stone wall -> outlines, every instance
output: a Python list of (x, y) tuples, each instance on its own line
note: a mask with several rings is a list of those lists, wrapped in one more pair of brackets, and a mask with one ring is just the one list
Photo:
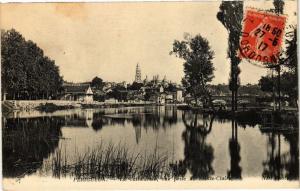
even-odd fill
[(80, 107), (80, 102), (76, 101), (57, 100), (12, 100), (10, 101), (4, 101), (12, 104), (9, 104), (14, 106), (13, 110), (14, 109), (22, 109), (20, 110), (27, 109), (33, 109), (37, 107), (38, 106), (43, 105), (47, 103), (51, 103), (56, 105), (59, 106), (69, 106), (71, 105), (75, 107)]

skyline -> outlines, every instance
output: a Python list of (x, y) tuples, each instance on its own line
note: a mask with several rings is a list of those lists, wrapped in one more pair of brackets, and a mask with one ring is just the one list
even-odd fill
[[(127, 82), (134, 82), (136, 64), (139, 63), (143, 80), (147, 75), (149, 79), (153, 76), (158, 74), (162, 78), (166, 75), (167, 79), (180, 84), (183, 74), (183, 60), (169, 54), (174, 40), (182, 40), (185, 33), (200, 34), (207, 39), (215, 53), (215, 57), (213, 61), (215, 69), (215, 77), (211, 84), (228, 83), (230, 62), (227, 58), (227, 31), (216, 17), (220, 2), (187, 2), (181, 3), (171, 2), (157, 3), (52, 3), (42, 4), (38, 3), (32, 4), (1, 4), (1, 25), (3, 30), (13, 28), (22, 34), (26, 40), (31, 40), (44, 50), (44, 54), (55, 60), (65, 81), (79, 82), (90, 81), (96, 76), (101, 77), (104, 81)], [(241, 71), (241, 84), (257, 83), (260, 76), (267, 74), (267, 70), (242, 61), (240, 65)], [(287, 25), (296, 21), (295, 11), (297, 7), (295, 1), (287, 1), (283, 12), (289, 16)], [(247, 1), (244, 6), (273, 8), (272, 2), (251, 2)]]

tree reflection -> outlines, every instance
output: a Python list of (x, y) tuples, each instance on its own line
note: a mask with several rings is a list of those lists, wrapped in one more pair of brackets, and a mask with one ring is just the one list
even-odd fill
[[(299, 136), (297, 132), (293, 132), (281, 131), (277, 128), (267, 129), (262, 126), (261, 129), (262, 133), (266, 133), (268, 137), (267, 152), (267, 160), (263, 161), (263, 165), (264, 169), (262, 175), (263, 178), (268, 179), (281, 180), (279, 179), (297, 180), (299, 177), (299, 155), (298, 142)], [(285, 152), (282, 152), (281, 144), (283, 137), (289, 144), (289, 150)]]
[(286, 174), (286, 178), (289, 180), (298, 180), (299, 178), (299, 146), (298, 148), (299, 140), (299, 134), (297, 133), (287, 133), (283, 135), (288, 143), (289, 143), (290, 148), (289, 153), (289, 157), (287, 157), (285, 158), (284, 167), (287, 173)]
[(101, 130), (103, 127), (103, 126), (107, 124), (107, 119), (106, 121), (104, 117), (103, 119), (103, 113), (96, 112), (98, 113), (93, 113), (92, 125), (91, 123), (91, 125), (94, 130), (97, 131)]
[[(276, 136), (275, 132), (271, 132), (268, 136), (267, 155), (268, 153), (267, 159), (268, 160), (263, 162), (264, 169), (262, 175), (263, 178), (267, 179), (271, 179), (280, 180), (283, 176), (283, 167), (281, 161), (281, 153), (280, 144), (281, 140), (280, 139), (280, 135)], [(277, 150), (276, 148), (277, 146)]]
[(227, 177), (230, 179), (241, 179), (242, 177), (241, 175), (242, 169), (239, 165), (240, 159), (241, 161), (240, 152), (240, 146), (238, 140), (238, 131), (237, 122), (234, 120), (232, 120), (232, 135), (230, 139), (229, 140), (229, 144), (230, 162), (230, 169), (227, 173)]
[(132, 123), (135, 131), (136, 143), (138, 144), (141, 138), (141, 134), (142, 120), (142, 116), (138, 115), (134, 115), (132, 119)]
[[(183, 161), (179, 163), (191, 172), (191, 180), (198, 179), (207, 179), (215, 173), (212, 166), (212, 162), (214, 158), (213, 152), (214, 152), (213, 148), (210, 144), (208, 145), (205, 140), (207, 135), (211, 132), (214, 116), (203, 115), (197, 114), (199, 113), (184, 112), (182, 116), (183, 121), (186, 128), (182, 135), (185, 145), (184, 153), (185, 157)], [(181, 166), (181, 172), (186, 174), (186, 170), (182, 170)], [(182, 173), (181, 176), (185, 176)]]
[(37, 169), (41, 167), (44, 158), (48, 158), (49, 154), (53, 152), (58, 146), (59, 138), (61, 135), (61, 128), (65, 122), (65, 119), (62, 117), (38, 117), (34, 118), (15, 118), (7, 119), (3, 118), (3, 124), (2, 135), (3, 145), (2, 149), (3, 153), (3, 177), (19, 177), (36, 172)]

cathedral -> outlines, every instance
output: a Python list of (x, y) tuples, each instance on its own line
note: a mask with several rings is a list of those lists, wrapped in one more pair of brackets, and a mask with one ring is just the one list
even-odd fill
[(139, 64), (137, 64), (136, 68), (135, 81), (135, 82), (139, 83), (142, 83), (141, 76), (141, 70)]

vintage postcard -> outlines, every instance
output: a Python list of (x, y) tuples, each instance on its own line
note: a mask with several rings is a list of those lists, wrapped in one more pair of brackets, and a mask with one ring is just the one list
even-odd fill
[(2, 182), (3, 190), (75, 190), (108, 189), (181, 189), (222, 188), (299, 188), (298, 57), (297, 53), (298, 13), (296, 0), (272, 0), (258, 1), (246, 0), (242, 1), (128, 2), (112, 2), (2, 3), (0, 12), (1, 40), (1, 96)]

